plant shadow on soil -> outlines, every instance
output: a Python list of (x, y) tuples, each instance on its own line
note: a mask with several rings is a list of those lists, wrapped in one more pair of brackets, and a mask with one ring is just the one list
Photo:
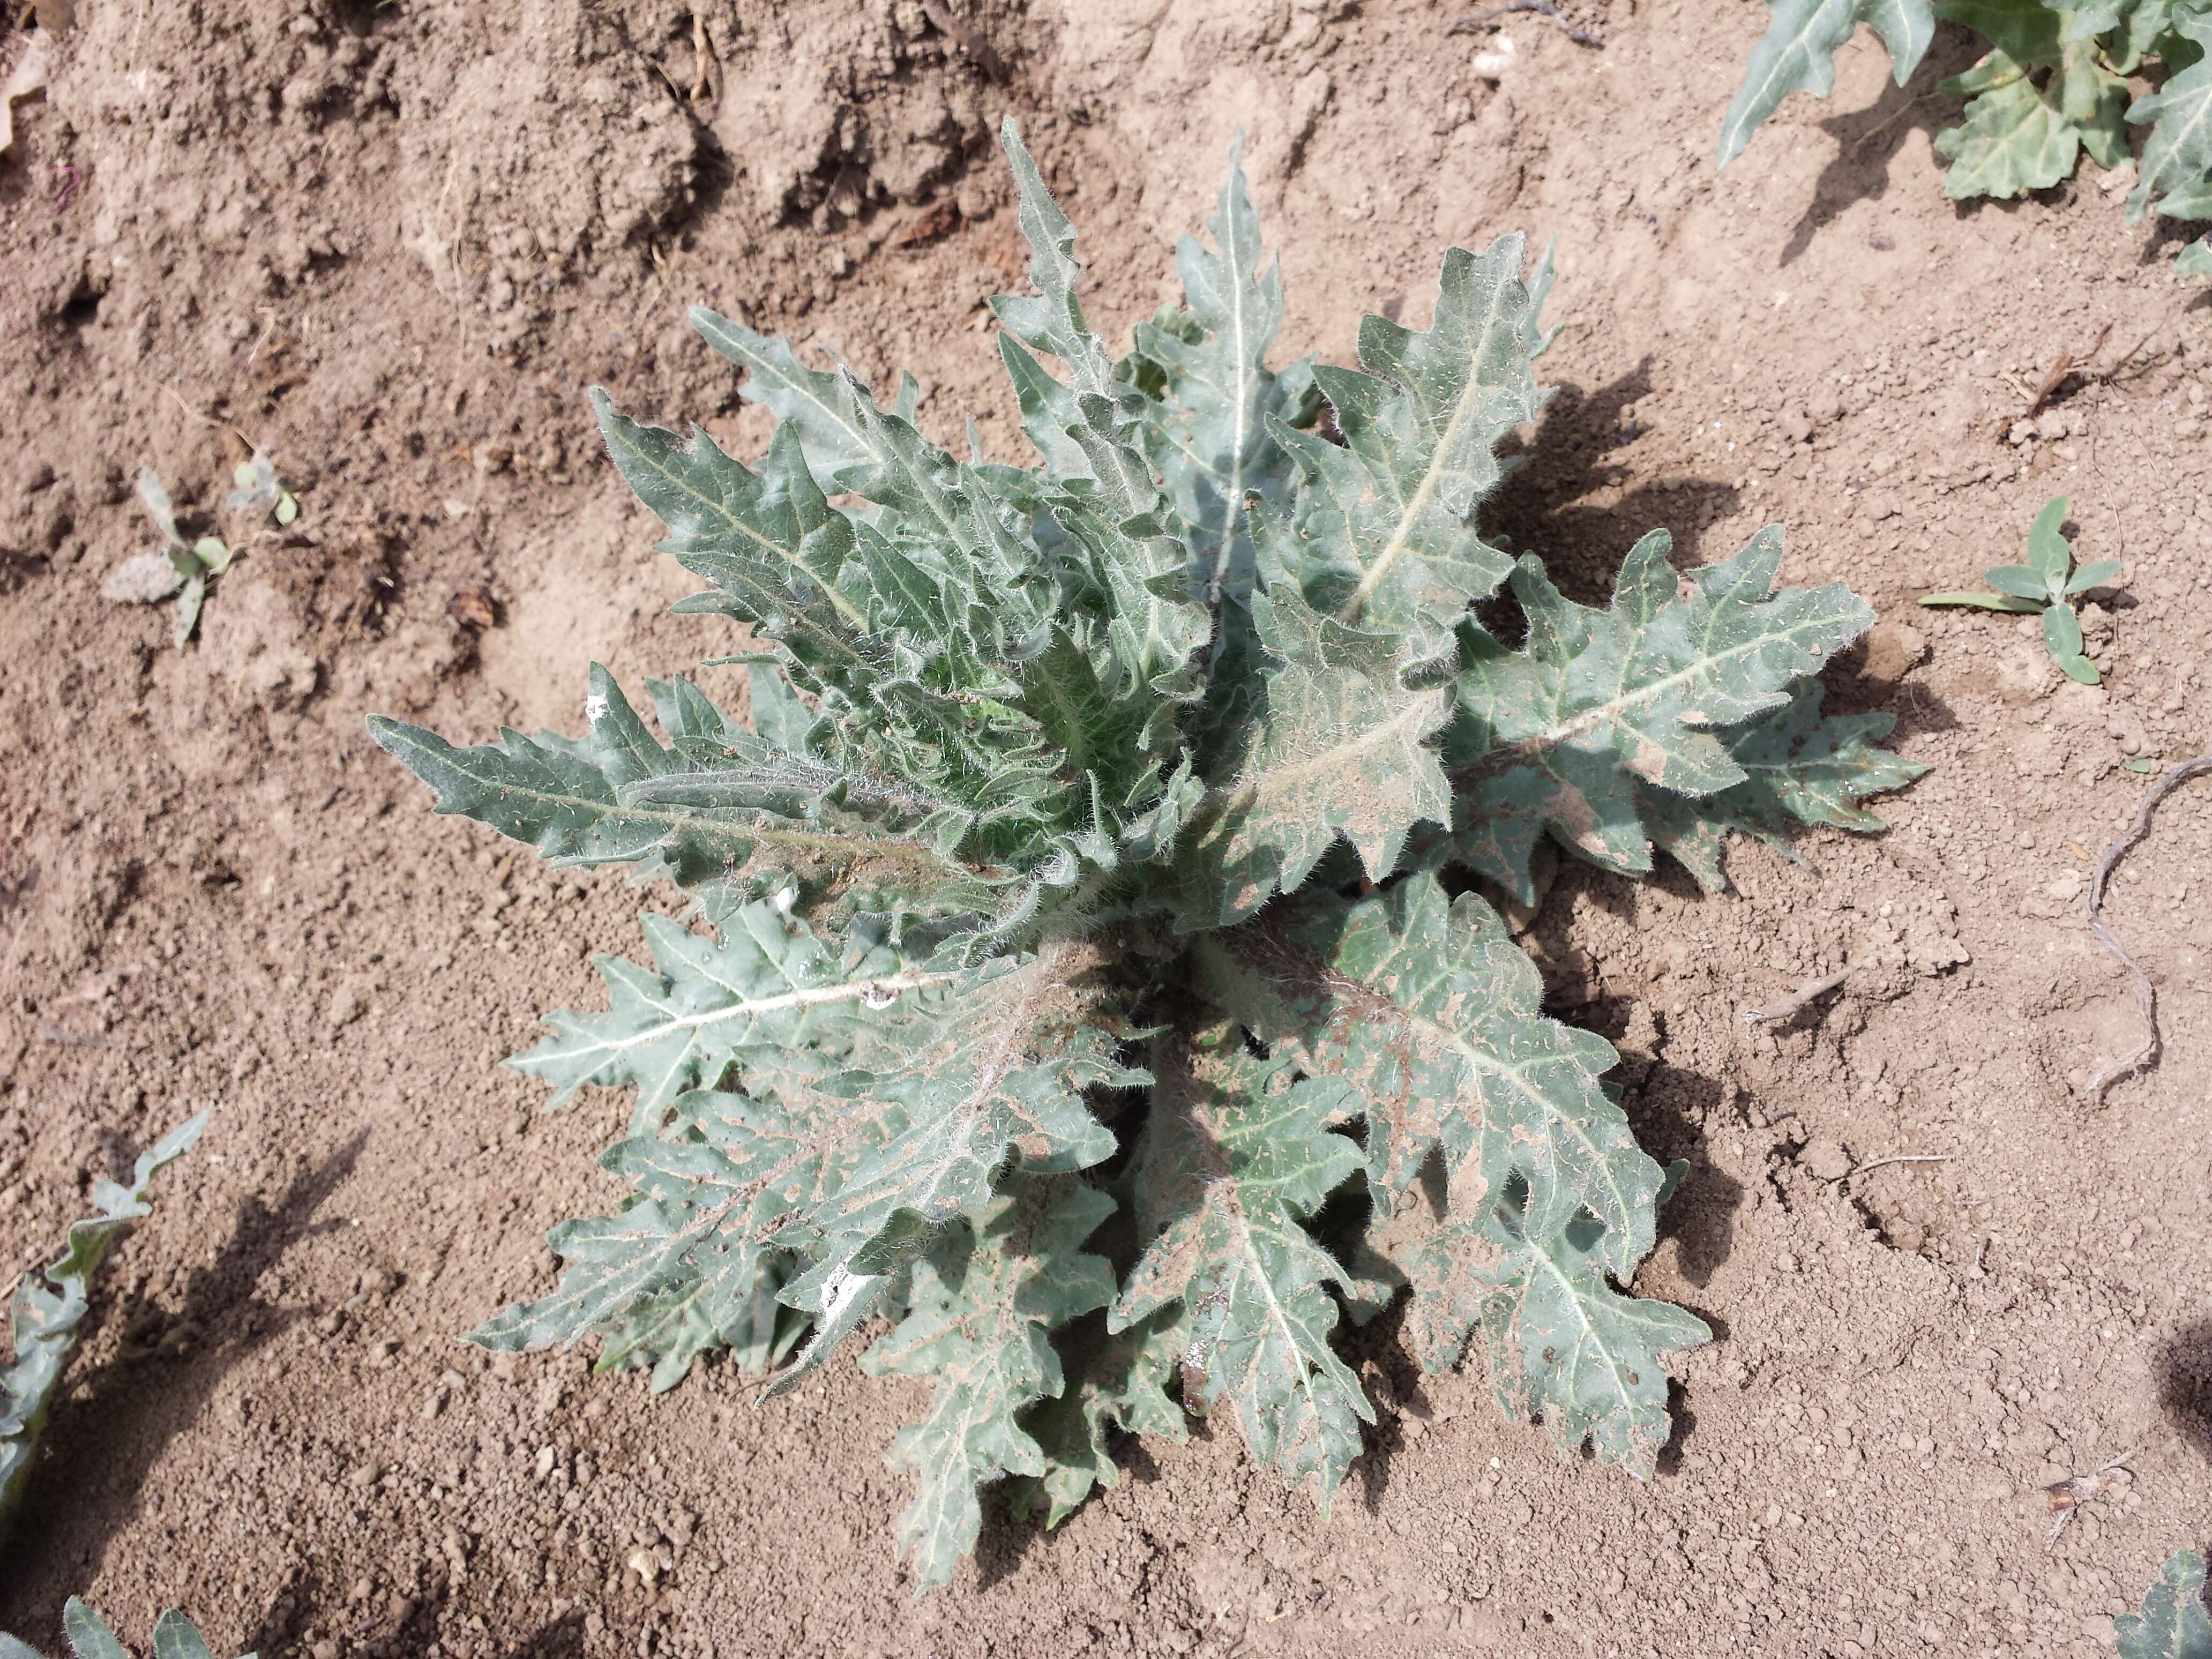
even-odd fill
[[(90, 1377), (87, 1398), (58, 1400), (14, 1535), (14, 1561), (24, 1581), (43, 1577), (41, 1556), (75, 1556), (82, 1562), (97, 1562), (113, 1533), (130, 1519), (132, 1505), (88, 1504), (87, 1492), (139, 1493), (170, 1441), (191, 1428), (224, 1376), (311, 1310), (270, 1305), (254, 1297), (252, 1286), (301, 1239), (343, 1224), (314, 1222), (316, 1212), (352, 1172), (368, 1134), (363, 1130), (318, 1164), (299, 1174), (273, 1206), (251, 1194), (240, 1201), (229, 1237), (210, 1265), (193, 1269), (174, 1314), (125, 1301), (111, 1316), (123, 1321), (127, 1346), (120, 1360)], [(195, 1352), (175, 1352), (179, 1340), (206, 1343)], [(284, 1604), (289, 1588), (271, 1604), (271, 1620)]]
[[(1932, 142), (1937, 131), (1956, 123), (1961, 106), (1938, 92), (1940, 82), (1970, 67), (1982, 55), (1979, 43), (1968, 30), (1945, 23), (1905, 87), (1886, 78), (1880, 98), (1865, 109), (1825, 118), (1818, 125), (1837, 143), (1838, 148), (1816, 181), (1811, 198), (1795, 223), (1777, 265), (1785, 269), (1808, 251), (1816, 234), (1856, 202), (1882, 200), (1889, 189), (1891, 165), (1911, 133), (1926, 133)], [(1980, 204), (1959, 204), (1961, 211), (1971, 211)]]
[(1626, 487), (1635, 471), (1617, 455), (1634, 443), (1641, 430), (1630, 410), (1656, 391), (1648, 356), (1627, 373), (1591, 392), (1570, 380), (1558, 383), (1538, 419), (1534, 438), (1522, 449), (1505, 445), (1500, 453), (1521, 460), (1483, 504), (1481, 526), (1492, 543), (1508, 550), (1534, 550), (1543, 558), (1550, 580), (1570, 599), (1601, 607), (1609, 603), (1614, 579), (1629, 549), (1650, 529), (1663, 526), (1674, 536), (1673, 562), (1684, 569), (1699, 564), (1702, 532), (1712, 521), (1734, 511), (1740, 492), (1722, 481), (1692, 478), (1636, 484), (1609, 506), (1580, 504), (1600, 491)]
[[(1065, 1535), (1060, 1528), (1048, 1528), (1041, 1518), (1018, 1514), (1013, 1505), (1014, 1482), (1001, 1480), (984, 1491), (981, 1528), (975, 1552), (979, 1594), (1014, 1576), (1032, 1548), (1051, 1549), (1055, 1540)], [(1115, 1431), (1110, 1451), (1122, 1482), (1149, 1486), (1162, 1477), (1159, 1468), (1143, 1437)], [(1190, 1439), (1203, 1443), (1212, 1438), (1208, 1415), (1193, 1412), (1188, 1418)]]
[(2160, 1404), (2173, 1426), (2203, 1454), (2212, 1457), (2212, 1317), (2187, 1325), (2162, 1347), (2155, 1368)]

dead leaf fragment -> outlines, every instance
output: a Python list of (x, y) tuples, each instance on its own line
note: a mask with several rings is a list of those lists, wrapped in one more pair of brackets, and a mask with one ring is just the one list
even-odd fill
[(457, 590), (449, 602), (448, 611), (453, 621), (461, 627), (479, 630), (491, 628), (496, 624), (496, 608), (494, 601), (487, 591), (479, 586)]
[(923, 14), (936, 29), (956, 42), (990, 81), (1004, 84), (1011, 78), (1006, 63), (982, 38), (938, 0), (921, 0)]
[(913, 246), (931, 241), (957, 228), (961, 222), (961, 216), (956, 203), (949, 198), (934, 202), (922, 213), (892, 235), (890, 241), (895, 247)]

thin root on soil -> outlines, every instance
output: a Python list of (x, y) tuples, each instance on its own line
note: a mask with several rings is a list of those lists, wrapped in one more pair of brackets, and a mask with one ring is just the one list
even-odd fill
[(2108, 881), (2121, 858), (2147, 832), (2153, 811), (2166, 796), (2189, 779), (2212, 771), (2212, 751), (2169, 769), (2146, 793), (2127, 829), (2103, 849), (2087, 891), (2087, 918), (2090, 932), (2127, 970), (2146, 1036), (2143, 1042), (2132, 1054), (2102, 1069), (2089, 1079), (2084, 1091), (2093, 1103), (2100, 1102), (2112, 1085), (2155, 1066), (2161, 1051), (2155, 989), (2150, 979), (2104, 921), (2101, 913)]

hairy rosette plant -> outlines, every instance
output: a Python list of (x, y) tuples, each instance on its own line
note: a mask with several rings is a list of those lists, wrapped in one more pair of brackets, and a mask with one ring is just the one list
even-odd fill
[[(722, 714), (689, 678), (650, 683), (660, 737), (595, 667), (586, 733), (464, 749), (389, 720), (373, 730), (439, 799), (567, 864), (630, 864), (696, 892), (700, 927), (644, 916), (653, 965), (603, 957), (610, 1012), (551, 1015), (552, 1036), (513, 1063), (556, 1087), (635, 1085), (631, 1127), (603, 1162), (636, 1189), (620, 1212), (557, 1227), (560, 1285), (473, 1334), (503, 1351), (599, 1339), (602, 1366), (648, 1366), (664, 1389), (712, 1348), (787, 1387), (872, 1316), (890, 1320), (863, 1369), (935, 1381), (933, 1404), (891, 1449), (919, 1486), (898, 1533), (924, 1586), (945, 1581), (979, 1534), (979, 1487), (1005, 1475), (1054, 1521), (1115, 1476), (1113, 1431), (1182, 1436), (1185, 1410), (1227, 1410), (1257, 1459), (1329, 1501), (1376, 1417), (1332, 1334), (1410, 1288), (1409, 1328), (1424, 1364), (1455, 1366), (1478, 1329), (1501, 1407), (1644, 1476), (1669, 1434), (1665, 1356), (1708, 1340), (1698, 1318), (1622, 1291), (1652, 1245), (1662, 1178), (1605, 1082), (1613, 1049), (1540, 1013), (1540, 980), (1468, 872), (1527, 896), (1533, 849), (1547, 832), (1611, 870), (1649, 872), (1656, 842), (1715, 886), (1727, 830), (1781, 838), (1791, 821), (1869, 824), (1854, 802), (1917, 769), (1871, 746), (1883, 720), (1821, 718), (1812, 673), (1873, 620), (1843, 586), (1777, 592), (1778, 532), (1708, 569), (1678, 574), (1657, 532), (1631, 552), (1610, 608), (1586, 609), (1480, 536), (1475, 509), (1504, 470), (1493, 448), (1544, 403), (1533, 374), (1547, 265), (1528, 278), (1520, 239), (1448, 253), (1431, 327), (1364, 320), (1360, 368), (1265, 365), (1283, 301), (1234, 164), (1206, 246), (1180, 245), (1186, 303), (1143, 325), (1118, 362), (1084, 319), (1071, 229), (1010, 124), (1005, 133), (1040, 296), (995, 301), (1034, 468), (957, 460), (916, 430), (909, 388), (886, 410), (860, 381), (702, 309), (692, 319), (781, 422), (757, 465), (596, 404), (610, 454), (708, 591), (682, 605), (752, 624), (750, 725)], [(1528, 628), (1519, 647), (1478, 623), (1471, 607), (1506, 583)]]

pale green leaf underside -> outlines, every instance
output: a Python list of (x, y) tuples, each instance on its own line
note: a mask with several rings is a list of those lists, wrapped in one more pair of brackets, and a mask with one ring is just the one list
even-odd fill
[(1743, 81), (1723, 119), (1718, 158), (1723, 167), (1741, 153), (1757, 126), (1771, 115), (1790, 92), (1805, 91), (1826, 99), (1834, 88), (1832, 58), (1862, 21), (1871, 25), (1889, 51), (1895, 84), (1905, 86), (1932, 39), (1936, 15), (1929, 0), (1771, 0), (1769, 27), (1753, 50)]

